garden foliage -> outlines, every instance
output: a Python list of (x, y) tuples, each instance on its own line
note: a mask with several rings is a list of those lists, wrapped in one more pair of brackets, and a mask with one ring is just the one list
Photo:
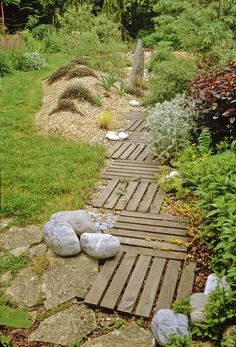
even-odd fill
[(194, 132), (195, 124), (193, 119), (195, 116), (194, 112), (190, 105), (189, 101), (183, 96), (179, 95), (170, 101), (166, 101), (162, 103), (157, 103), (155, 107), (150, 113), (146, 120), (146, 124), (148, 131), (147, 135), (146, 135), (150, 150), (154, 154), (161, 160), (168, 160), (173, 159), (177, 152), (184, 148), (187, 142), (191, 137)]
[(201, 115), (198, 119), (198, 124), (199, 128), (208, 127), (215, 141), (219, 140), (226, 136), (232, 138), (236, 138), (236, 63), (232, 62), (223, 68), (208, 71), (203, 74), (196, 77), (189, 85), (189, 91), (194, 98), (197, 106), (200, 110)]

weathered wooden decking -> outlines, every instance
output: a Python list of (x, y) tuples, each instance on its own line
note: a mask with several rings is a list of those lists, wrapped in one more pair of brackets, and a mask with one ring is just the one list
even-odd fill
[(112, 259), (106, 260), (85, 299), (85, 303), (98, 307), (149, 318), (151, 314), (162, 308), (170, 308), (173, 300), (182, 298), (191, 294), (194, 277), (195, 264), (185, 262), (186, 256), (187, 228), (177, 216), (159, 214), (164, 197), (162, 190), (156, 183), (155, 176), (159, 169), (154, 157), (148, 153), (144, 140), (144, 134), (145, 126), (144, 119), (146, 115), (144, 112), (134, 112), (123, 115), (129, 121), (125, 131), (130, 132), (128, 141), (117, 142), (112, 148), (109, 154), (111, 161), (109, 167), (104, 171), (103, 178), (107, 180), (107, 185), (95, 200), (92, 207), (119, 210), (120, 214), (110, 233), (120, 238), (121, 250), (117, 256)]

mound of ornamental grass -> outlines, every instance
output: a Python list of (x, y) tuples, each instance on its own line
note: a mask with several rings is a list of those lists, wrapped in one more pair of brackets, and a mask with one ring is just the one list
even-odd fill
[(81, 115), (83, 115), (81, 111), (77, 108), (73, 100), (69, 99), (59, 99), (58, 103), (56, 108), (52, 110), (53, 111), (49, 114), (51, 115), (58, 112), (68, 111), (73, 113), (77, 113)]
[(64, 77), (68, 75), (68, 73), (78, 65), (84, 64), (86, 63), (82, 60), (74, 60), (68, 63), (63, 65), (53, 72), (48, 79), (48, 84), (50, 85), (54, 83)]
[(73, 79), (73, 78), (91, 76), (97, 78), (98, 78), (97, 74), (90, 68), (86, 66), (76, 66), (76, 67), (70, 70), (67, 77), (69, 81), (70, 80)]
[(63, 93), (61, 95), (59, 99), (61, 100), (64, 99), (78, 99), (82, 101), (86, 101), (93, 105), (95, 105), (94, 98), (90, 91), (85, 87), (82, 85), (78, 83), (79, 84), (72, 85), (67, 87)]

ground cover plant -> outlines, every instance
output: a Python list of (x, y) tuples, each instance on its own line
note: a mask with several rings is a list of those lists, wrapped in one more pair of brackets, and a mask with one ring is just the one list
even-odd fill
[(67, 87), (61, 95), (60, 98), (60, 100), (67, 99), (76, 99), (89, 102), (91, 104), (95, 104), (93, 96), (89, 90), (89, 89), (85, 87), (81, 84), (77, 83), (78, 84), (71, 85)]
[(4, 165), (2, 176), (2, 215), (15, 217), (15, 223), (22, 224), (45, 221), (51, 214), (58, 210), (63, 210), (66, 205), (68, 209), (76, 209), (83, 206), (98, 179), (99, 171), (104, 159), (104, 149), (100, 146), (87, 145), (82, 143), (74, 143), (55, 136), (43, 136), (38, 133), (34, 125), (34, 116), (41, 106), (42, 94), (41, 80), (47, 76), (56, 68), (70, 59), (69, 57), (58, 56), (54, 55), (48, 58), (48, 67), (42, 70), (25, 73), (21, 72), (5, 77), (3, 81), (2, 97), (2, 108), (3, 112), (2, 125), (5, 129), (2, 138), (3, 147), (2, 158)]
[(98, 77), (96, 73), (90, 68), (85, 66), (80, 66), (82, 67), (76, 67), (74, 68), (68, 73), (67, 78), (70, 79), (83, 77), (90, 76), (97, 78)]

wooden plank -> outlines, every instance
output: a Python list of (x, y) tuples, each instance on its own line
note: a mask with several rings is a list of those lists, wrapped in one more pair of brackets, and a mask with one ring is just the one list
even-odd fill
[(133, 130), (129, 130), (133, 128), (138, 120), (139, 119), (135, 119), (130, 121), (129, 121), (127, 125), (125, 126), (125, 130), (127, 131), (131, 131)]
[(115, 207), (116, 209), (121, 210), (125, 209), (125, 208), (127, 204), (131, 198), (139, 183), (138, 181), (134, 182), (130, 182), (127, 188), (127, 190), (125, 194), (120, 198)]
[(141, 144), (137, 146), (137, 147), (129, 157), (130, 160), (135, 160), (138, 156), (143, 150), (144, 148), (146, 146)]
[(102, 300), (100, 305), (103, 307), (109, 308), (110, 309), (114, 309), (116, 305), (118, 299), (130, 273), (134, 264), (137, 254), (129, 254), (127, 253), (123, 259), (109, 287)]
[(133, 143), (125, 150), (126, 151), (121, 154), (123, 155), (120, 155), (120, 158), (123, 159), (128, 159), (129, 155), (134, 151), (137, 146), (138, 145)]
[(137, 157), (137, 161), (138, 160), (144, 161), (147, 157), (149, 154), (147, 147), (146, 145), (146, 147), (142, 153)]
[(164, 193), (160, 187), (158, 191), (158, 192), (155, 197), (152, 204), (150, 209), (150, 213), (159, 213), (163, 202), (164, 200)]
[(88, 304), (98, 305), (103, 293), (105, 290), (109, 281), (119, 262), (123, 253), (122, 251), (117, 254), (115, 258), (107, 260), (106, 261), (101, 270), (97, 276), (93, 284), (86, 297), (84, 302)]
[(170, 251), (156, 250), (148, 248), (140, 247), (135, 246), (135, 247), (127, 245), (122, 245), (122, 250), (129, 252), (131, 254), (139, 254), (155, 256), (161, 258), (173, 259), (178, 260), (184, 260), (186, 257), (186, 253), (182, 252), (174, 252)]
[(147, 112), (139, 111), (129, 111), (131, 112), (126, 112), (121, 115), (126, 119), (142, 119), (146, 118), (147, 114)]
[(112, 165), (106, 170), (121, 171), (119, 170), (130, 172), (128, 171), (133, 171), (145, 173), (152, 173), (154, 176), (157, 172), (156, 167), (144, 167), (137, 165), (136, 166), (132, 165), (125, 165), (116, 163), (112, 163)]
[(143, 123), (143, 120), (135, 120), (137, 121), (133, 123), (132, 126), (129, 127), (129, 131), (135, 131), (137, 128), (138, 127)]
[[(124, 229), (112, 228), (111, 233), (112, 235), (119, 236), (130, 237), (146, 239), (156, 240), (160, 240), (173, 241), (174, 238), (173, 235), (164, 234), (148, 232), (146, 231), (147, 230), (143, 231)], [(189, 241), (187, 236), (178, 236), (177, 240), (185, 242)]]
[(155, 181), (153, 177), (154, 176), (150, 174), (144, 175), (146, 174), (141, 174), (130, 172), (120, 172), (120, 173), (116, 171), (106, 171), (102, 176), (102, 178), (106, 179), (121, 178), (135, 178), (140, 180), (141, 178), (144, 182), (144, 180), (153, 181)]
[(169, 215), (161, 214), (146, 213), (126, 211), (122, 211), (121, 214), (121, 215), (133, 217), (138, 217), (140, 218), (162, 220), (177, 221), (182, 222), (182, 219), (178, 216)]
[(189, 263), (188, 263), (184, 266), (180, 281), (178, 288), (178, 290), (176, 300), (189, 298), (192, 293), (192, 291), (194, 280), (194, 272), (196, 267), (196, 263), (191, 262)]
[(119, 182), (115, 190), (114, 189), (112, 193), (111, 193), (109, 197), (106, 201), (103, 206), (104, 207), (108, 209), (113, 209), (118, 200), (119, 200), (120, 196), (119, 191), (122, 191), (123, 186), (124, 188), (124, 184), (122, 184), (119, 180)]
[(113, 229), (117, 228), (120, 229), (135, 230), (140, 231), (144, 231), (158, 234), (171, 235), (172, 238), (174, 239), (178, 238), (177, 239), (181, 236), (185, 236), (187, 240), (187, 237), (186, 232), (180, 229), (169, 228), (167, 227), (148, 226), (144, 224), (145, 225), (136, 224), (132, 224), (119, 222), (119, 218), (118, 217), (118, 221), (114, 224)]
[(171, 308), (171, 306), (173, 299), (177, 282), (180, 268), (181, 262), (174, 260), (169, 260), (164, 278), (161, 288), (161, 289), (155, 309), (155, 313), (159, 310), (163, 308), (167, 308), (167, 309)]
[(155, 226), (160, 226), (179, 229), (184, 229), (184, 230), (188, 229), (184, 226), (176, 222), (172, 221), (161, 220), (149, 219), (144, 219), (120, 215), (118, 219), (121, 222), (128, 222), (131, 224), (139, 224)]
[(122, 146), (120, 146), (118, 150), (112, 155), (112, 159), (113, 158), (115, 159), (120, 157), (125, 150), (126, 152), (127, 148), (133, 143), (127, 142), (122, 142)]
[(139, 294), (139, 292), (141, 288), (147, 271), (151, 260), (151, 256), (145, 256), (141, 255), (138, 260), (125, 291), (118, 306), (118, 310), (124, 312), (128, 313), (132, 313), (134, 306)]
[(142, 132), (145, 128), (145, 125), (143, 121), (135, 130), (136, 131)]
[(145, 247), (153, 249), (167, 250), (173, 251), (186, 252), (187, 250), (188, 249), (184, 246), (182, 245), (177, 245), (177, 244), (159, 241), (149, 241), (136, 238), (122, 237), (121, 235), (119, 238), (121, 244), (129, 245), (134, 247), (138, 246), (139, 247)]
[(129, 159), (125, 160), (121, 159), (117, 159), (115, 160), (111, 163), (115, 165), (119, 165), (132, 166), (146, 168), (156, 168), (154, 169), (159, 170), (159, 168), (156, 163), (144, 163), (146, 162), (139, 163), (138, 164), (136, 160), (131, 160)]
[(139, 185), (139, 189), (137, 190), (136, 191), (132, 198), (129, 202), (126, 208), (128, 210), (135, 211), (137, 208), (148, 186), (148, 183), (146, 182), (141, 182)]
[(119, 179), (112, 179), (109, 183), (99, 195), (95, 202), (94, 202), (93, 206), (97, 208), (98, 208), (102, 207), (105, 202), (117, 185), (119, 181)]
[(148, 188), (146, 193), (143, 199), (143, 200), (138, 207), (138, 211), (143, 212), (147, 212), (149, 208), (156, 193), (157, 189), (157, 184), (155, 183), (151, 183)]
[(123, 144), (122, 142), (116, 142), (116, 144), (112, 146), (112, 147), (109, 151), (109, 155), (107, 156), (111, 157)]
[(165, 265), (166, 259), (162, 259), (154, 257), (153, 262), (150, 271), (146, 280), (146, 282), (135, 312), (135, 314), (144, 317), (149, 317), (151, 314), (159, 286), (164, 267)]

